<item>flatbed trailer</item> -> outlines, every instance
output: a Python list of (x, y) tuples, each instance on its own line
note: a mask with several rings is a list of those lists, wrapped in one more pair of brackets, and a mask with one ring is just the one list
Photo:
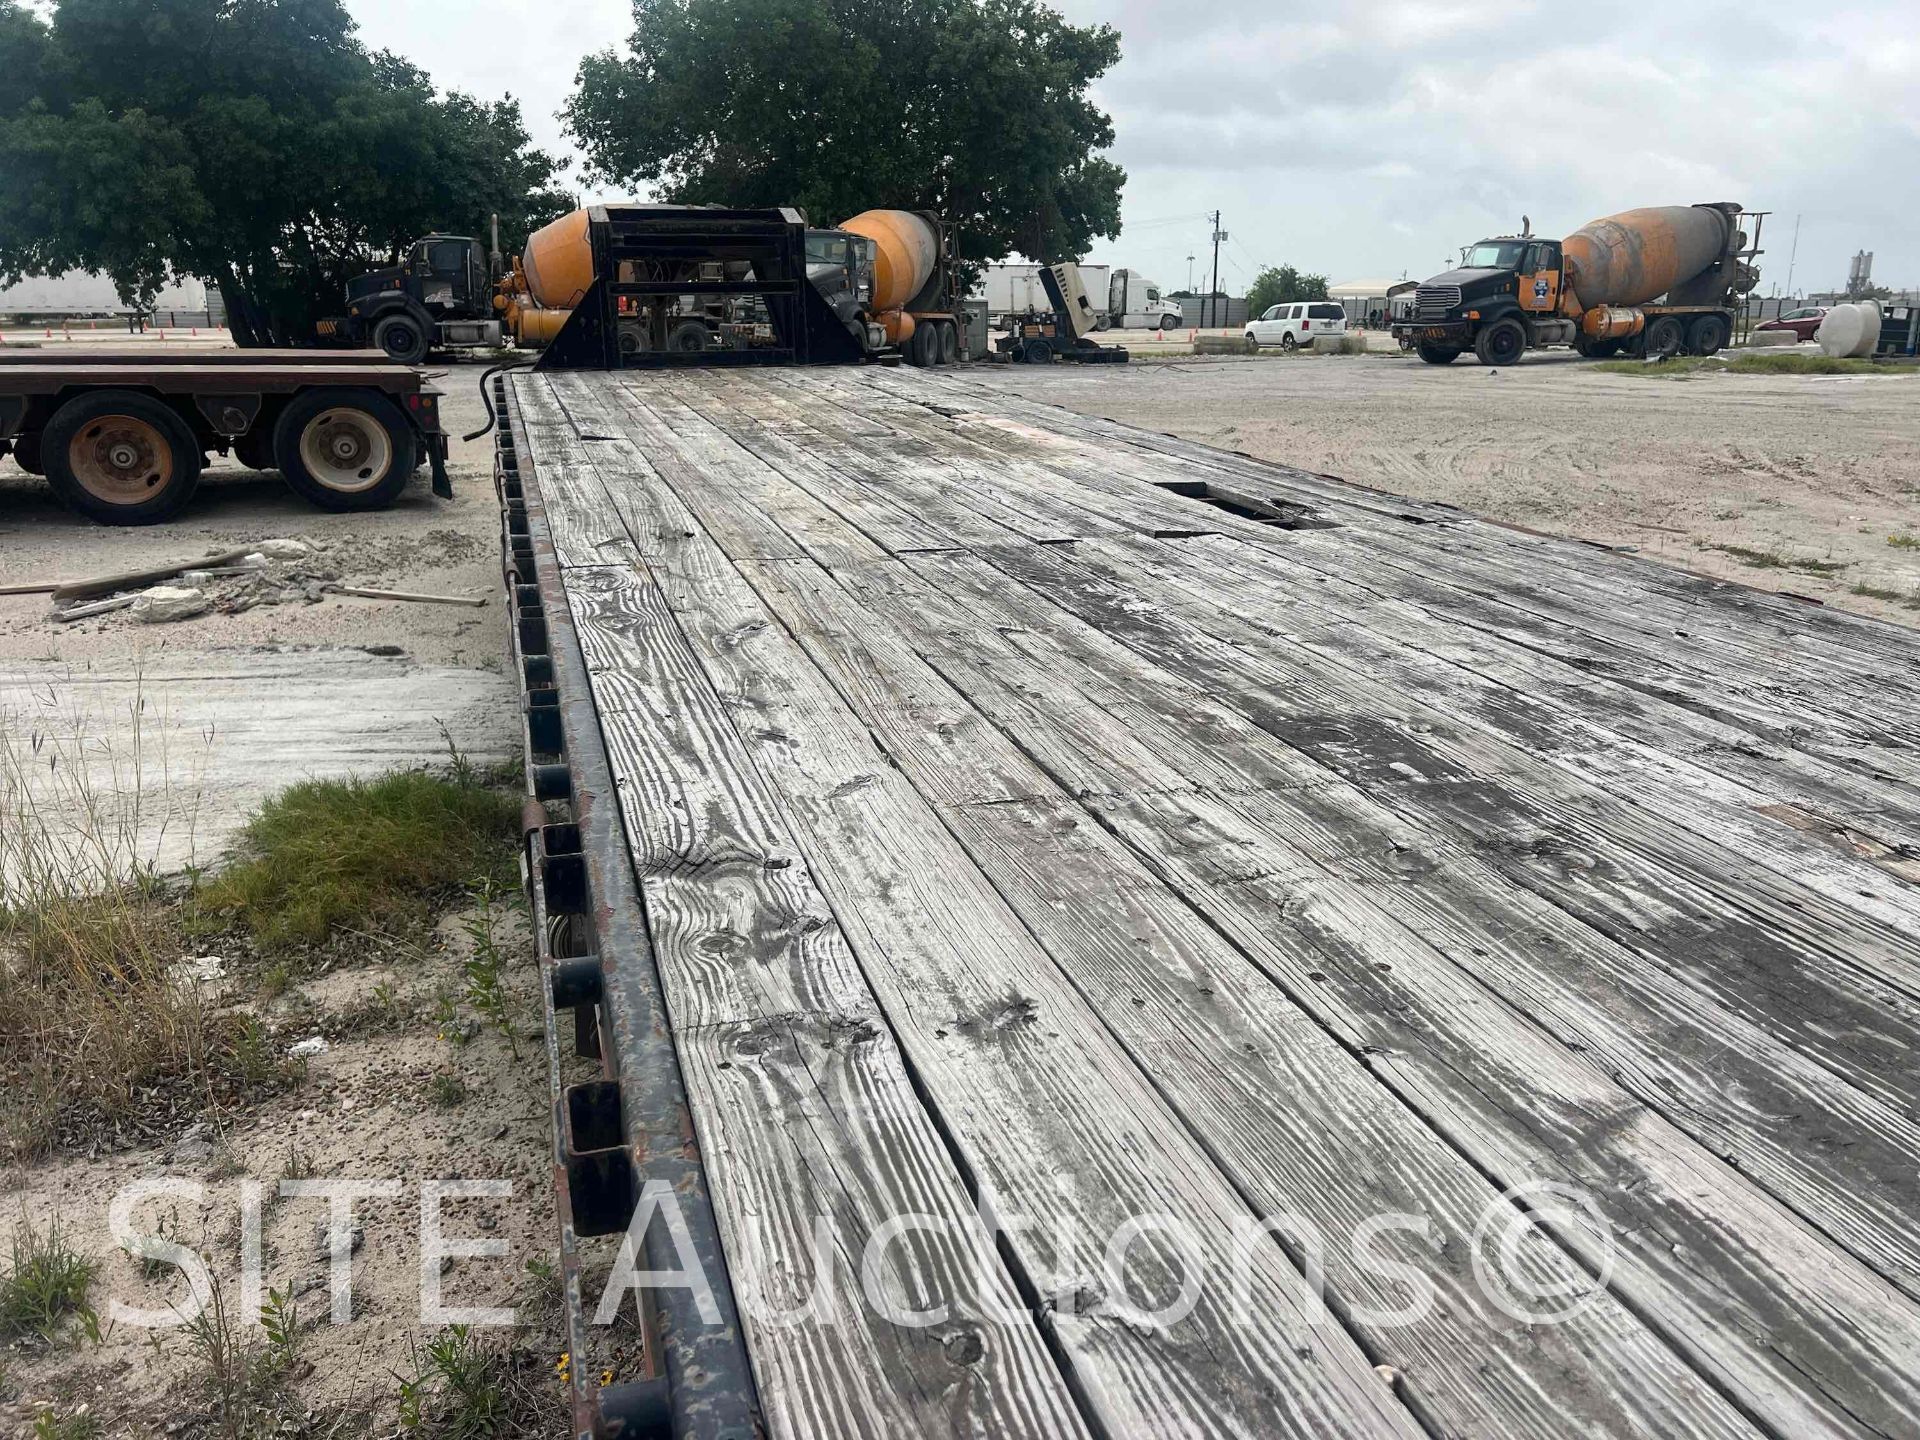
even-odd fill
[(0, 459), (10, 454), (29, 473), (44, 475), (64, 502), (92, 519), (111, 524), (150, 524), (172, 518), (191, 500), (208, 453), (230, 451), (253, 469), (280, 469), (291, 487), (320, 507), (336, 510), (375, 509), (394, 503), (418, 468), (430, 467), (434, 493), (450, 497), (446, 436), (439, 422), (438, 392), (421, 373), (376, 351), (186, 349), (177, 352), (0, 350)]
[[(576, 1433), (600, 1436), (1896, 1436), (1920, 1428), (1920, 648), (1914, 632), (1028, 401), (991, 382), (875, 369), (516, 374), (495, 379), (504, 570), (526, 695), (527, 875), (545, 978)], [(628, 1294), (609, 1255), (631, 1233), (630, 1267), (671, 1273)]]

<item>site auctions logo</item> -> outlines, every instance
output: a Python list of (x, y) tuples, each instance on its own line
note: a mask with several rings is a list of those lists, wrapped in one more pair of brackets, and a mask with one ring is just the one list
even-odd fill
[[(944, 1326), (959, 1318), (1017, 1326), (1032, 1320), (1031, 1295), (1052, 1316), (1114, 1319), (1139, 1333), (1170, 1333), (1199, 1312), (1210, 1326), (1345, 1326), (1384, 1332), (1469, 1305), (1529, 1326), (1570, 1323), (1605, 1297), (1615, 1261), (1614, 1232), (1593, 1195), (1557, 1181), (1534, 1180), (1497, 1194), (1454, 1235), (1434, 1214), (1388, 1211), (1356, 1218), (1342, 1236), (1299, 1214), (1236, 1215), (1205, 1224), (1192, 1213), (1127, 1215), (1102, 1234), (1090, 1226), (1074, 1181), (1065, 1177), (1045, 1218), (1012, 1212), (987, 1190), (974, 1211), (949, 1216), (909, 1213), (887, 1217), (863, 1235), (845, 1235), (841, 1216), (813, 1216), (806, 1256), (788, 1253), (774, 1272), (710, 1275), (692, 1238), (679, 1192), (658, 1178), (641, 1186), (630, 1224), (586, 1269), (599, 1278), (580, 1293), (590, 1323), (612, 1325), (631, 1295), (686, 1291), (684, 1309), (709, 1326), (729, 1325), (732, 1306), (749, 1328), (833, 1327), (855, 1309), (904, 1329)], [(512, 1198), (508, 1179), (301, 1179), (279, 1181), (276, 1202), (323, 1202), (322, 1244), (333, 1324), (350, 1324), (359, 1221), (377, 1205), (405, 1204), (415, 1235), (421, 1325), (512, 1326), (512, 1307), (448, 1304), (442, 1280), (454, 1260), (507, 1262), (512, 1254), (507, 1238), (451, 1235), (443, 1211), (449, 1201)], [(115, 1243), (147, 1267), (173, 1267), (187, 1291), (162, 1308), (109, 1302), (113, 1322), (139, 1329), (190, 1324), (213, 1301), (214, 1256), (181, 1242), (178, 1232), (142, 1233), (135, 1216), (163, 1199), (207, 1211), (210, 1189), (196, 1181), (169, 1177), (137, 1180), (114, 1195), (108, 1215)], [(269, 1288), (263, 1260), (267, 1187), (250, 1179), (239, 1183), (238, 1315), (256, 1323)], [(1337, 1322), (1326, 1304), (1329, 1288), (1340, 1300)]]

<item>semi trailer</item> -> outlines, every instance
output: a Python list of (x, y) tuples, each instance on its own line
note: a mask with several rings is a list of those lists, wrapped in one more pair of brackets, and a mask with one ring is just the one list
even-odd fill
[[(1514, 364), (1529, 350), (1567, 345), (1592, 358), (1622, 354), (1662, 358), (1680, 353), (1713, 354), (1731, 338), (1738, 303), (1757, 284), (1758, 220), (1735, 202), (1635, 209), (1591, 222), (1561, 241), (1523, 233), (1484, 239), (1465, 249), (1461, 266), (1425, 281), (1416, 290), (1410, 315), (1395, 321), (1393, 333), (1429, 363), (1446, 365), (1470, 349), (1485, 365)], [(1755, 221), (1752, 242), (1741, 223)]]
[(437, 391), (419, 372), (377, 352), (308, 351), (80, 352), (48, 359), (42, 352), (0, 352), (0, 459), (10, 454), (26, 473), (43, 476), (66, 506), (103, 524), (142, 525), (169, 520), (192, 499), (209, 453), (230, 453), (252, 469), (278, 469), (292, 489), (323, 509), (342, 511), (382, 508), (394, 502), (420, 467), (430, 465), (435, 494), (451, 497)]

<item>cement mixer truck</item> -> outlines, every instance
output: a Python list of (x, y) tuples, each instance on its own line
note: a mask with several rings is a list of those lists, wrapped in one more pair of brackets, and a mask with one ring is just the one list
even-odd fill
[(1528, 350), (1567, 345), (1592, 358), (1622, 354), (1658, 358), (1684, 353), (1711, 355), (1729, 342), (1739, 299), (1759, 281), (1752, 262), (1761, 253), (1741, 225), (1749, 216), (1738, 203), (1720, 203), (1634, 209), (1589, 223), (1561, 241), (1523, 233), (1492, 237), (1465, 248), (1461, 266), (1418, 285), (1410, 312), (1392, 326), (1396, 336), (1430, 364), (1447, 364), (1469, 350), (1489, 366), (1516, 363)]

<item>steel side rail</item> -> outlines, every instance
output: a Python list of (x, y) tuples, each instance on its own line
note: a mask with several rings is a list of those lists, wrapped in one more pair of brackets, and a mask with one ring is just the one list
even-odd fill
[[(629, 853), (599, 723), (532, 467), (524, 462), (519, 416), (505, 377), (492, 379), (499, 420), (495, 462), (512, 659), (524, 689), (523, 748), (526, 776), (523, 868), (543, 984), (546, 1049), (553, 1095), (553, 1145), (574, 1436), (587, 1440), (757, 1440), (764, 1428)], [(581, 1239), (625, 1233), (648, 1182), (664, 1182), (676, 1202), (720, 1323), (703, 1321), (700, 1296), (683, 1285), (648, 1289), (641, 1312), (649, 1374), (602, 1385), (591, 1371), (590, 1314), (600, 1297), (583, 1293)], [(639, 1270), (682, 1271), (688, 1265), (663, 1224), (653, 1223), (632, 1261)], [(582, 1056), (600, 1059), (600, 1079), (565, 1086), (562, 1041)]]

